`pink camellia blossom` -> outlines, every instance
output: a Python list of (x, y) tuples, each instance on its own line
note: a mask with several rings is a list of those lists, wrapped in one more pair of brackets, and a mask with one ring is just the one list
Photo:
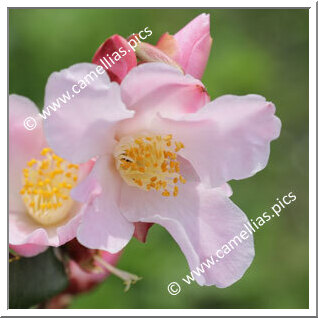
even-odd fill
[[(279, 136), (281, 123), (275, 115), (275, 106), (260, 95), (237, 96), (229, 95), (218, 98), (211, 102), (202, 83), (189, 75), (185, 75), (175, 68), (163, 63), (146, 63), (133, 68), (119, 85), (103, 74), (77, 96), (62, 110), (53, 114), (43, 123), (48, 143), (58, 155), (76, 164), (82, 163), (93, 157), (98, 157), (90, 174), (71, 193), (72, 197), (87, 204), (76, 238), (85, 246), (115, 253), (119, 251), (129, 242), (135, 230), (134, 222), (156, 223), (166, 228), (179, 245), (192, 270), (212, 256), (224, 244), (240, 233), (248, 217), (229, 199), (231, 191), (226, 182), (250, 177), (265, 167), (269, 157), (271, 141)], [(251, 236), (220, 262), (196, 279), (200, 285), (228, 286), (240, 279), (253, 260), (254, 254), (253, 237)], [(51, 75), (46, 86), (46, 99), (49, 103), (96, 67), (91, 64), (82, 63)], [(99, 195), (91, 196), (93, 189), (99, 189)]]
[(23, 125), (25, 118), (38, 113), (35, 104), (25, 97), (10, 94), (9, 101), (9, 245), (14, 251), (23, 256), (30, 257), (42, 252), (49, 246), (59, 246), (74, 238), (81, 218), (81, 204), (73, 200), (70, 196), (70, 192), (84, 176), (88, 174), (95, 162), (90, 161), (79, 166), (73, 163), (69, 163), (56, 155), (48, 147), (43, 132), (41, 117), (37, 118), (37, 127), (32, 130), (27, 130)]

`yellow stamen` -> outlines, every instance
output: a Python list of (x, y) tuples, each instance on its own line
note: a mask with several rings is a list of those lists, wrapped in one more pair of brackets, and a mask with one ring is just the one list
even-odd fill
[(31, 159), (27, 164), (28, 168), (23, 169), (22, 174), (22, 182), (23, 186), (20, 192), (23, 201), (24, 201), (28, 214), (41, 225), (49, 226), (58, 223), (67, 217), (73, 204), (69, 194), (71, 189), (76, 186), (78, 177), (77, 174), (78, 165), (68, 163), (63, 159), (54, 154), (50, 148), (45, 148), (40, 152), (44, 159), (42, 160)]
[(146, 191), (153, 190), (161, 192), (162, 196), (169, 197), (170, 195), (177, 196), (180, 191), (176, 185), (180, 180), (180, 183), (185, 183), (185, 179), (180, 174), (180, 165), (177, 159), (176, 149), (180, 150), (185, 147), (181, 142), (173, 141), (173, 136), (170, 134), (165, 136), (156, 135), (152, 136), (149, 135), (136, 137), (132, 136), (123, 137), (118, 144), (115, 150), (114, 155), (116, 162), (116, 167), (126, 183), (132, 186), (140, 188)]

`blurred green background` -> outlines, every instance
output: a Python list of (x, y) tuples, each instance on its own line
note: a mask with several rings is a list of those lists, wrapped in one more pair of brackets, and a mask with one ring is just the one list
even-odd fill
[[(291, 191), (297, 196), (297, 200), (283, 211), (280, 218), (271, 219), (255, 235), (256, 257), (242, 279), (224, 290), (213, 287), (200, 287), (193, 282), (189, 287), (180, 280), (188, 273), (187, 263), (177, 245), (164, 229), (156, 225), (150, 230), (147, 243), (143, 244), (134, 239), (128, 245), (117, 267), (138, 274), (144, 278), (125, 293), (121, 280), (112, 276), (93, 291), (75, 298), (70, 308), (308, 308), (308, 256), (308, 67), (308, 10), (268, 9), (264, 10), (234, 9), (91, 9), (9, 9), (9, 34), (10, 50), (9, 60), (10, 92), (26, 96), (42, 107), (46, 80), (50, 74), (76, 63), (90, 61), (97, 47), (108, 37), (116, 33), (126, 37), (147, 27), (154, 33), (146, 40), (155, 45), (161, 34), (167, 31), (173, 34), (199, 14), (205, 12), (211, 14), (211, 32), (213, 42), (211, 54), (203, 80), (212, 99), (227, 93), (243, 95), (250, 93), (262, 94), (277, 105), (277, 115), (282, 119), (282, 130), (280, 138), (272, 143), (270, 160), (266, 169), (249, 179), (230, 182), (234, 192), (232, 199), (250, 218), (254, 218), (269, 210), (275, 201)], [(171, 296), (167, 291), (167, 285), (172, 281), (179, 282), (183, 290), (178, 296)]]

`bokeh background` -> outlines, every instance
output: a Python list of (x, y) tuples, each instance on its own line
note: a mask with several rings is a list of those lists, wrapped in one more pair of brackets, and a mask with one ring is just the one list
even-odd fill
[[(211, 54), (203, 80), (212, 99), (227, 93), (243, 95), (250, 93), (261, 94), (276, 104), (277, 114), (282, 120), (282, 130), (280, 138), (272, 143), (270, 160), (266, 169), (249, 179), (230, 182), (234, 192), (232, 199), (250, 218), (254, 218), (269, 210), (275, 201), (291, 191), (297, 196), (297, 200), (283, 211), (280, 218), (274, 218), (264, 225), (255, 235), (256, 257), (242, 279), (224, 290), (213, 287), (201, 287), (193, 283), (189, 286), (180, 280), (188, 273), (187, 263), (178, 246), (164, 229), (156, 225), (150, 230), (147, 243), (143, 244), (133, 239), (125, 250), (118, 267), (144, 277), (125, 294), (120, 280), (112, 276), (93, 291), (76, 297), (70, 308), (308, 308), (309, 280), (308, 267), (308, 118), (309, 114), (308, 99), (308, 15), (308, 10), (250, 9), (111, 9), (9, 9), (9, 92), (27, 96), (42, 108), (45, 84), (50, 74), (76, 63), (90, 61), (97, 47), (108, 37), (116, 33), (126, 37), (147, 27), (154, 33), (146, 40), (154, 45), (161, 34), (167, 31), (173, 34), (199, 14), (205, 12), (211, 14), (211, 32), (213, 42)], [(167, 285), (172, 281), (179, 282), (183, 290), (176, 296), (171, 296), (167, 291)]]

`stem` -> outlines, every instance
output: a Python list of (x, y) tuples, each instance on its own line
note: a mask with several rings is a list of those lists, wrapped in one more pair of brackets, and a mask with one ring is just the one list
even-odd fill
[(120, 278), (124, 281), (124, 283), (126, 286), (124, 291), (127, 292), (132, 284), (135, 284), (137, 281), (142, 279), (142, 278), (137, 276), (137, 275), (121, 270), (113, 266), (99, 256), (95, 254), (94, 258), (96, 261), (111, 273), (116, 276)]

